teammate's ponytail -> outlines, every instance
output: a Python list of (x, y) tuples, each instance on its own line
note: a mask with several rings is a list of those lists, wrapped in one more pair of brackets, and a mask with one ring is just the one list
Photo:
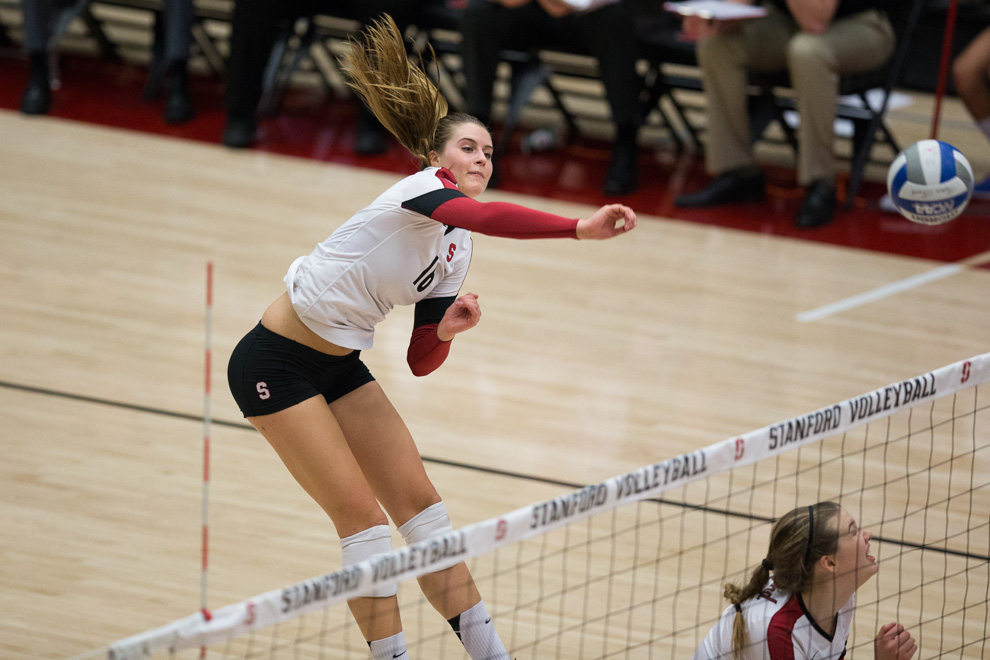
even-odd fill
[(742, 611), (742, 604), (760, 593), (767, 587), (772, 573), (775, 588), (793, 593), (800, 593), (812, 584), (814, 565), (821, 557), (835, 552), (837, 544), (836, 521), (841, 511), (840, 504), (826, 501), (792, 510), (780, 518), (773, 527), (766, 556), (752, 572), (749, 581), (743, 585), (725, 584), (723, 595), (736, 609), (732, 637), (733, 657), (738, 659), (747, 642), (745, 621)]
[(766, 558), (760, 565), (754, 569), (748, 582), (743, 586), (738, 586), (730, 583), (725, 585), (723, 595), (735, 608), (736, 612), (733, 623), (732, 641), (733, 657), (738, 658), (747, 641), (745, 621), (742, 611), (742, 603), (761, 592), (766, 586), (769, 580), (771, 563)]

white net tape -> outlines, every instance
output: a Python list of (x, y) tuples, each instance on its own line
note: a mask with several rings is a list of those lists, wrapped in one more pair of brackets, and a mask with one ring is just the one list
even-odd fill
[(351, 566), (214, 610), (208, 617), (201, 611), (169, 624), (110, 644), (106, 655), (113, 660), (129, 660), (147, 657), (161, 651), (177, 651), (207, 647), (366, 594), (377, 585), (402, 581), (439, 570), (615, 508), (650, 498), (718, 473), (745, 466), (882, 419), (898, 412), (990, 381), (990, 354), (983, 354), (742, 435), (581, 488), (566, 495), (538, 503), (454, 531), (440, 537), (413, 544), (376, 559)]

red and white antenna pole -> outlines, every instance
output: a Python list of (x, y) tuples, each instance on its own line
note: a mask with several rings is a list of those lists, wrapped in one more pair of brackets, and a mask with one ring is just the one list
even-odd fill
[[(205, 350), (203, 453), (202, 510), (202, 555), (201, 578), (201, 611), (206, 621), (211, 619), (211, 614), (207, 607), (208, 544), (209, 534), (208, 514), (210, 470), (211, 404), (212, 339), (213, 262), (208, 260), (206, 274)], [(201, 657), (205, 657), (207, 648), (201, 647)]]

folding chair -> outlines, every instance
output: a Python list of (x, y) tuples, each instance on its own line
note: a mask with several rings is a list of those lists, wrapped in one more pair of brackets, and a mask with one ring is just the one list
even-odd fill
[(665, 99), (695, 147), (701, 144), (697, 130), (689, 120), (684, 108), (675, 95), (675, 90), (682, 89), (698, 92), (703, 91), (700, 76), (682, 75), (669, 75), (663, 71), (663, 65), (682, 65), (697, 68), (696, 45), (679, 38), (681, 20), (661, 8), (640, 5), (635, 14), (636, 36), (640, 46), (641, 56), (648, 64), (644, 82), (643, 118), (648, 118), (655, 108), (680, 146), (686, 146), (668, 109), (663, 106)]

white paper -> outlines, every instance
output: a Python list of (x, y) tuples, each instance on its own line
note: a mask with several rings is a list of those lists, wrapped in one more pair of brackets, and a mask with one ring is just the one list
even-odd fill
[(729, 2), (722, 0), (686, 0), (681, 2), (664, 2), (664, 9), (685, 16), (697, 16), (704, 19), (715, 20), (736, 20), (758, 18), (767, 15), (765, 7)]
[(606, 5), (613, 4), (620, 0), (565, 0), (563, 1), (577, 12), (584, 12), (594, 10)]

